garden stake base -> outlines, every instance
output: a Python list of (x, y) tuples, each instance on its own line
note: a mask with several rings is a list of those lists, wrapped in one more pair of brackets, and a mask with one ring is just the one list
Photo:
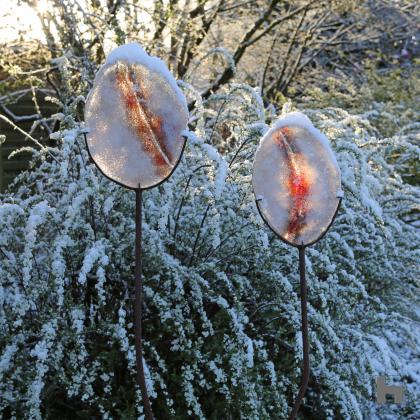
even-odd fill
[(137, 382), (140, 388), (146, 420), (154, 420), (150, 402), (148, 396), (144, 373), (143, 358), (142, 335), (142, 305), (143, 297), (142, 274), (142, 250), (141, 246), (142, 242), (142, 188), (135, 189), (136, 197), (136, 216), (135, 220), (136, 226), (135, 251), (135, 303), (134, 312), (135, 334), (136, 361), (137, 371)]
[(303, 354), (303, 371), (300, 388), (298, 394), (294, 403), (292, 411), (289, 417), (289, 420), (295, 420), (298, 414), (299, 408), (307, 389), (309, 378), (309, 346), (308, 331), (307, 308), (307, 290), (305, 268), (305, 246), (298, 247), (299, 253), (299, 269), (300, 279), (301, 301), (302, 334)]

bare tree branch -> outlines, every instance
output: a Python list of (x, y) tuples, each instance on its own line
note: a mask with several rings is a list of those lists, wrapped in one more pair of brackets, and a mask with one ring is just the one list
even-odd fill
[[(257, 41), (270, 32), (275, 27), (281, 23), (291, 19), (303, 11), (308, 9), (317, 0), (313, 0), (303, 6), (297, 8), (271, 23), (268, 27), (255, 37), (254, 36), (264, 23), (268, 21), (272, 15), (279, 1), (280, 0), (272, 0), (267, 8), (261, 16), (254, 23), (254, 24), (244, 36), (238, 45), (233, 55), (233, 60), (235, 64), (238, 64), (246, 50)], [(202, 95), (204, 99), (208, 98), (212, 93), (231, 80), (234, 74), (232, 68), (228, 66), (221, 75)]]

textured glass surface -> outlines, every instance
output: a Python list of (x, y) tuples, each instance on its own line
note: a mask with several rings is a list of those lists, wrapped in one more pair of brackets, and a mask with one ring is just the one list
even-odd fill
[(328, 228), (338, 207), (341, 194), (340, 172), (335, 159), (324, 136), (316, 130), (308, 127), (309, 120), (305, 119), (303, 126), (295, 124), (278, 127), (270, 130), (262, 140), (255, 156), (253, 175), (253, 187), (261, 214), (270, 227), (282, 238), (293, 245), (307, 245), (317, 240)]
[(178, 92), (174, 91), (173, 84), (159, 70), (141, 63), (118, 59), (114, 62), (104, 65), (98, 73), (86, 104), (85, 119), (88, 130), (87, 142), (90, 153), (94, 161), (106, 176), (126, 186), (133, 188), (148, 188), (159, 183), (168, 177), (179, 160), (185, 140), (180, 134), (187, 126), (188, 114), (185, 104)]

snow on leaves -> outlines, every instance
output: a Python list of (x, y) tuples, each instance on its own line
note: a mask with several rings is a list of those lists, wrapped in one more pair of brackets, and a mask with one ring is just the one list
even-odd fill
[[(256, 91), (246, 86), (232, 86), (231, 90), (215, 95), (191, 112), (197, 128), (188, 135), (190, 141), (178, 171), (160, 188), (147, 191), (144, 203), (147, 216), (144, 223), (145, 263), (145, 358), (148, 362), (148, 387), (154, 404), (169, 418), (185, 416), (188, 411), (195, 417), (275, 418), (288, 416), (292, 387), (298, 387), (300, 375), (294, 347), (299, 345), (295, 338), (300, 319), (297, 277), (289, 271), (296, 252), (274, 238), (263, 224), (254, 205), (251, 181), (252, 161), (258, 140), (274, 117), (264, 107)], [(135, 369), (132, 304), (128, 297), (133, 277), (133, 193), (117, 186), (99, 174), (94, 165), (90, 165), (82, 134), (84, 128), (69, 113), (51, 151), (59, 162), (35, 154), (34, 169), (21, 175), (0, 201), (0, 411), (7, 407), (16, 418), (42, 418), (43, 409), (52, 409), (58, 397), (84, 410), (89, 416), (107, 418), (135, 418), (143, 414), (139, 394), (135, 392)], [(361, 118), (339, 110), (304, 110), (322, 131), (328, 134), (341, 170), (345, 198), (342, 209), (321, 247), (309, 247), (307, 254), (310, 300), (313, 390), (308, 401), (320, 417), (361, 418), (374, 392), (372, 379), (379, 369), (409, 377), (406, 355), (398, 359), (389, 355), (403, 351), (395, 343), (420, 343), (417, 324), (398, 318), (380, 293), (390, 291), (408, 308), (412, 269), (418, 260), (418, 232), (403, 219), (418, 202), (418, 190), (402, 181), (392, 163), (385, 163), (385, 152), (391, 155), (394, 145), (409, 154), (409, 132), (390, 138), (386, 150)], [(387, 341), (380, 352), (375, 336)], [(418, 379), (413, 375), (412, 391), (418, 390)], [(200, 95), (188, 87), (195, 99)]]

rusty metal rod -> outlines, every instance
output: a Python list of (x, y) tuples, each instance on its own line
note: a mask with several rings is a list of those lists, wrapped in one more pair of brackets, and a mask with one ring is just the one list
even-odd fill
[(142, 333), (142, 309), (143, 297), (142, 274), (142, 192), (141, 188), (135, 189), (136, 195), (136, 217), (135, 260), (135, 303), (134, 312), (135, 334), (136, 361), (137, 369), (137, 382), (140, 388), (146, 420), (154, 420), (151, 405), (148, 396), (144, 373), (143, 358)]
[(305, 268), (305, 246), (301, 246), (298, 248), (299, 252), (299, 264), (301, 299), (301, 317), (303, 353), (303, 370), (300, 388), (298, 394), (294, 403), (292, 411), (289, 417), (289, 420), (295, 420), (298, 414), (299, 408), (307, 389), (309, 378), (309, 344), (308, 331), (307, 308), (307, 290)]

